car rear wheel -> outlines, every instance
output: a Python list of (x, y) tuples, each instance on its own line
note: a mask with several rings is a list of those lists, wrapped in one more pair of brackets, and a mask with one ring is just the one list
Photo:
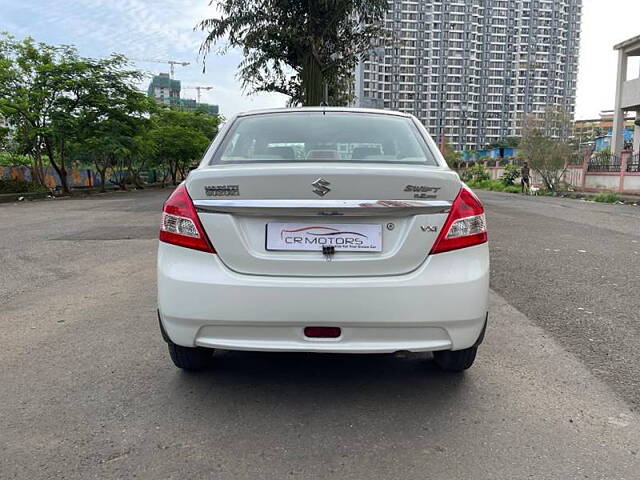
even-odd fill
[(433, 353), (435, 362), (443, 371), (452, 372), (460, 372), (469, 368), (473, 365), (477, 351), (477, 345), (466, 349), (454, 351), (437, 351)]
[(213, 351), (212, 349), (202, 348), (195, 347), (197, 348), (184, 347), (168, 341), (168, 348), (170, 356), (175, 366), (181, 369), (192, 371), (197, 371), (205, 369), (211, 364)]

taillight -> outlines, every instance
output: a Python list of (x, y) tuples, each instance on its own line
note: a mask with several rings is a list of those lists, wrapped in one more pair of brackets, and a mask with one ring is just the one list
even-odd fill
[(480, 201), (473, 192), (464, 186), (460, 191), (453, 204), (447, 219), (430, 253), (435, 254), (480, 244), (487, 242), (487, 235), (486, 220), (483, 207)]
[(159, 239), (164, 242), (188, 248), (214, 253), (215, 251), (208, 240), (191, 199), (184, 184), (180, 184), (164, 203)]

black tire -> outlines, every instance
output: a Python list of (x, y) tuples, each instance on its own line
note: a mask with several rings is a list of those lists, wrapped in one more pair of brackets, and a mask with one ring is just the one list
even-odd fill
[(476, 357), (477, 349), (477, 345), (466, 349), (454, 351), (437, 351), (433, 353), (434, 359), (439, 368), (447, 372), (461, 372), (471, 367), (473, 364)]
[(212, 349), (202, 348), (197, 348), (184, 347), (168, 341), (168, 348), (170, 356), (175, 366), (181, 369), (192, 371), (199, 371), (207, 368), (211, 364), (213, 351)]

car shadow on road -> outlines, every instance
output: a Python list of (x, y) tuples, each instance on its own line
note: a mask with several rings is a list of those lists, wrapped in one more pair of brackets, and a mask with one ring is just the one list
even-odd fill
[(232, 407), (236, 413), (244, 406), (251, 407), (251, 415), (272, 415), (276, 412), (304, 412), (308, 408), (329, 409), (337, 414), (354, 415), (354, 409), (367, 412), (366, 417), (388, 415), (387, 408), (410, 415), (422, 411), (429, 415), (435, 415), (452, 408), (463, 408), (469, 390), (476, 390), (473, 373), (447, 374), (437, 369), (430, 354), (371, 355), (306, 354), (239, 352), (216, 352), (211, 369), (200, 373), (177, 372), (173, 380), (173, 396), (187, 397), (171, 401), (187, 402), (200, 414), (207, 410), (214, 416), (217, 409)]

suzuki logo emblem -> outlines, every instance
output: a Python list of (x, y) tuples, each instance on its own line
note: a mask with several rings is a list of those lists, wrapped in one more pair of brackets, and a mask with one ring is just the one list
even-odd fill
[(326, 195), (331, 189), (327, 187), (331, 183), (322, 178), (319, 178), (310, 184), (314, 187), (313, 192), (322, 197)]

